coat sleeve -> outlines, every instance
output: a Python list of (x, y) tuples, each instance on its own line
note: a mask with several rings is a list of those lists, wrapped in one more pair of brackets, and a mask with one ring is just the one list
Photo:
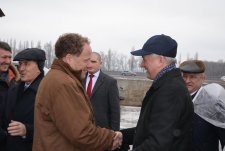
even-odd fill
[(79, 146), (83, 150), (103, 150), (110, 149), (112, 145), (113, 141), (114, 133), (110, 130), (103, 128), (96, 127), (96, 126), (93, 122), (93, 117), (92, 112), (88, 103), (89, 100), (85, 100), (85, 95), (81, 87), (74, 86), (74, 83), (69, 85), (63, 85), (56, 94), (55, 99), (52, 103), (52, 118), (55, 122), (57, 128), (61, 133), (65, 137), (76, 146)]
[(110, 119), (109, 117), (110, 122), (110, 126), (112, 130), (118, 131), (120, 128), (120, 106), (119, 93), (118, 89), (117, 82), (114, 78), (110, 84), (108, 97), (109, 101), (109, 106), (110, 114), (109, 112)]
[(26, 130), (26, 138), (23, 140), (28, 141), (32, 141), (33, 140), (34, 126), (33, 124), (25, 124)]
[(133, 143), (134, 136), (135, 132), (135, 127), (131, 128), (123, 129), (121, 131), (123, 135), (123, 144), (125, 144), (132, 145)]
[(171, 147), (173, 139), (177, 136), (175, 135), (180, 135), (180, 130), (176, 128), (177, 123), (179, 120), (181, 113), (183, 109), (184, 99), (182, 93), (179, 93), (179, 90), (175, 91), (173, 89), (167, 90), (169, 89), (161, 89), (159, 94), (159, 92), (151, 100), (148, 101), (152, 101), (151, 111), (150, 109), (148, 109), (148, 113), (145, 114), (150, 116), (145, 116), (145, 121), (144, 123), (148, 131), (144, 132), (147, 133), (147, 138), (140, 144), (133, 149), (133, 151), (165, 151), (169, 148)]

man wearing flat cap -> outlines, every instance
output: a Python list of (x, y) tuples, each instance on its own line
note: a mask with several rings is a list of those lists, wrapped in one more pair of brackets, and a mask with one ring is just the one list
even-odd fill
[(190, 94), (191, 94), (192, 99), (193, 99), (197, 92), (201, 87), (205, 79), (205, 73), (204, 75), (205, 70), (205, 66), (203, 62), (199, 60), (187, 60), (189, 61), (185, 61), (180, 64), (180, 69), (182, 72), (183, 78), (188, 89)]
[(5, 116), (6, 114), (5, 120), (6, 126), (5, 124), (5, 129), (7, 132), (6, 141), (6, 145), (7, 151), (32, 151), (33, 132), (34, 130), (33, 126), (34, 116), (34, 106), (35, 98), (39, 84), (44, 76), (44, 72), (43, 70), (46, 57), (45, 58), (45, 53), (43, 50), (36, 48), (29, 48), (20, 52), (14, 57), (14, 61), (19, 61), (19, 72), (21, 76), (21, 82), (13, 87), (9, 89), (7, 100), (6, 109)]
[(191, 147), (192, 131), (192, 127), (193, 105), (190, 96), (183, 80), (181, 74), (180, 70), (176, 68), (175, 63), (176, 63), (177, 45), (176, 41), (170, 37), (165, 35), (156, 35), (147, 40), (142, 49), (135, 51), (131, 52), (132, 55), (138, 56), (142, 56), (141, 67), (145, 68), (147, 73), (147, 77), (153, 81), (153, 82), (150, 88), (147, 92), (142, 104), (140, 116), (136, 127), (128, 129), (122, 130), (123, 136), (124, 137), (123, 142), (125, 144), (133, 144), (133, 151), (190, 151)]
[[(197, 108), (202, 107), (199, 103), (199, 96), (204, 97), (204, 95), (199, 95), (199, 92), (203, 85), (205, 78), (205, 66), (202, 60), (189, 60), (181, 63), (180, 66), (183, 76), (183, 78), (191, 96), (194, 104), (194, 108), (195, 114), (194, 112), (193, 131), (193, 151), (219, 151), (219, 139), (223, 148), (225, 141), (225, 129), (218, 127), (207, 121), (202, 117), (202, 113), (200, 115)], [(208, 113), (210, 109), (211, 108), (209, 103), (207, 108), (206, 109)], [(204, 111), (206, 106), (205, 104), (201, 110), (201, 113), (203, 109)], [(200, 99), (206, 100), (204, 102), (207, 100), (203, 98)]]

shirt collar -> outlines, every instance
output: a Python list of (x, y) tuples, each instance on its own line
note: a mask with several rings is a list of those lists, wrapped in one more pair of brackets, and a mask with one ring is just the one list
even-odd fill
[[(95, 76), (93, 77), (98, 77), (100, 73), (100, 70), (99, 70), (93, 74)], [(88, 78), (90, 75), (90, 73), (88, 73)]]

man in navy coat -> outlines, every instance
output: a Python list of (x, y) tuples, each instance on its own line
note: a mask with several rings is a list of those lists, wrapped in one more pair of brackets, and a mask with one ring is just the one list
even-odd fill
[(133, 151), (191, 151), (192, 127), (193, 105), (188, 91), (182, 78), (180, 70), (175, 66), (176, 60), (175, 58), (177, 53), (177, 42), (169, 36), (163, 35), (156, 35), (147, 40), (142, 49), (130, 52), (133, 55), (138, 56), (142, 56), (141, 66), (146, 70), (147, 76), (149, 79), (154, 80), (142, 103), (141, 111), (136, 128), (133, 128), (122, 130), (124, 144), (133, 144)]

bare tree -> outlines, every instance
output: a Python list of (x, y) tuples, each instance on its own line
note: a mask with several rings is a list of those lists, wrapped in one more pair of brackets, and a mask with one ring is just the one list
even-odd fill
[(108, 59), (106, 60), (107, 66), (107, 70), (109, 70), (110, 72), (111, 68), (112, 54), (112, 52), (110, 48), (108, 51), (108, 54), (106, 58)]
[(46, 67), (48, 67), (48, 69), (51, 65), (53, 60), (52, 51), (53, 53), (52, 46), (51, 42), (48, 43), (45, 43), (44, 45), (44, 49), (46, 53)]
[[(133, 71), (135, 67), (135, 59), (133, 55), (131, 55), (130, 58), (129, 62), (130, 66), (130, 70)], [(136, 48), (132, 47), (131, 51), (134, 51), (135, 49)]]
[(198, 52), (196, 52), (194, 58), (196, 60), (198, 60)]
[(41, 42), (42, 41), (38, 41), (37, 44), (36, 48), (42, 49)]

